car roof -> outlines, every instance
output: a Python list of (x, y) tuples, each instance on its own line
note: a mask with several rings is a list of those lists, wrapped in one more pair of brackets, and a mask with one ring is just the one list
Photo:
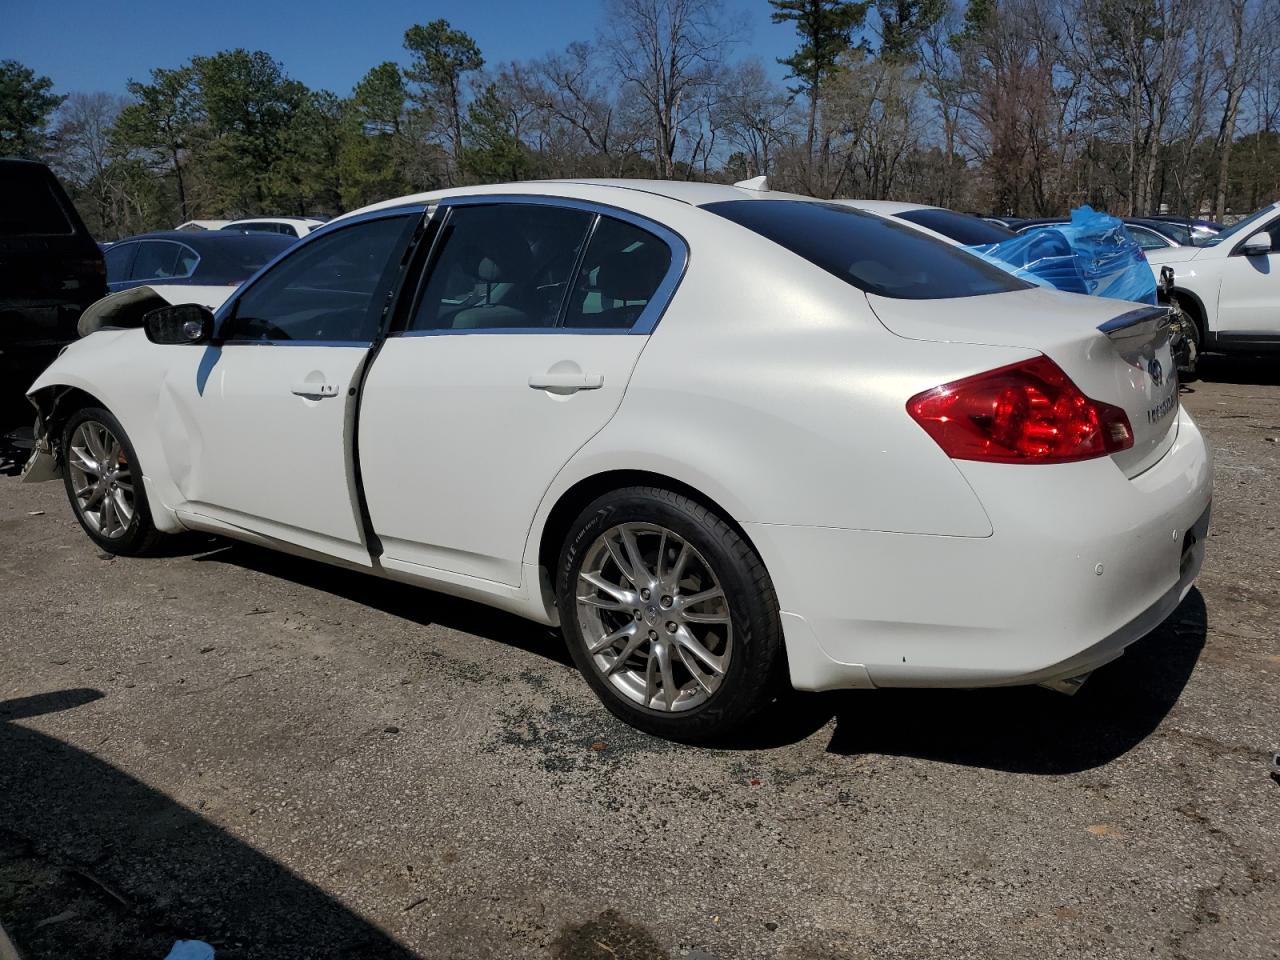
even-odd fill
[(222, 228), (233, 227), (243, 224), (254, 223), (280, 223), (295, 226), (312, 226), (323, 224), (324, 220), (318, 218), (304, 217), (251, 217), (247, 218), (241, 218), (224, 222)]
[(331, 224), (359, 215), (406, 206), (423, 205), (454, 197), (497, 195), (557, 196), (569, 199), (589, 200), (626, 209), (649, 207), (648, 198), (658, 198), (685, 206), (698, 206), (721, 201), (770, 199), (814, 202), (815, 198), (777, 191), (757, 190), (726, 184), (634, 179), (550, 179), (448, 188), (389, 199), (354, 210), (327, 222)]
[(166, 230), (146, 233), (122, 238), (118, 243), (148, 240), (161, 240), (177, 242), (190, 246), (198, 252), (209, 250), (228, 249), (247, 240), (255, 242), (277, 240), (281, 242), (281, 249), (296, 241), (295, 238), (266, 233), (244, 234), (217, 230), (205, 231), (188, 231)]

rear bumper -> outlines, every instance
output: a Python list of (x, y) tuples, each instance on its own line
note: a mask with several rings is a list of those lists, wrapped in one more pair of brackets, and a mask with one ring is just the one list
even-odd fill
[(1130, 480), (1108, 459), (1046, 467), (967, 463), (958, 464), (991, 517), (993, 535), (985, 538), (944, 537), (760, 524), (746, 524), (774, 579), (782, 608), (793, 684), (801, 689), (877, 686), (971, 687), (1036, 683), (1074, 676), (1106, 663), (1158, 625), (1190, 590), (1202, 562), (1212, 483), (1212, 459), (1197, 426), (1183, 410), (1175, 443), (1155, 466)]

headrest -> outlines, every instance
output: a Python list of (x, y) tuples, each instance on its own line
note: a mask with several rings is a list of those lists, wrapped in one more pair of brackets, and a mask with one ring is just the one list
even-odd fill
[(528, 244), (517, 233), (487, 237), (483, 249), (473, 244), (467, 244), (462, 251), (462, 266), (467, 273), (481, 282), (489, 283), (506, 282), (529, 277), (532, 259)]
[(596, 286), (603, 297), (624, 301), (647, 300), (652, 297), (670, 263), (669, 255), (664, 247), (656, 243), (647, 243), (630, 252), (617, 254), (604, 261), (597, 270)]

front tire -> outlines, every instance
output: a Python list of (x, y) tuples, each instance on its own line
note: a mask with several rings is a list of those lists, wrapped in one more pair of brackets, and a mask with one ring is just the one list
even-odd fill
[(776, 593), (758, 555), (730, 523), (695, 500), (661, 487), (631, 487), (607, 493), (590, 504), (572, 525), (561, 552), (555, 578), (561, 625), (574, 662), (609, 710), (629, 724), (653, 734), (674, 740), (701, 741), (722, 738), (760, 712), (779, 692), (784, 672), (783, 642)]
[(143, 486), (143, 476), (136, 452), (119, 421), (106, 409), (86, 406), (72, 414), (63, 428), (62, 441), (64, 485), (75, 516), (90, 539), (103, 550), (116, 555), (140, 555), (152, 551), (163, 535), (154, 526)]

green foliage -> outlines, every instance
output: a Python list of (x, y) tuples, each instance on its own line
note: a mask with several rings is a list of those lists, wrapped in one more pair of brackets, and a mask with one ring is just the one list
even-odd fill
[(285, 136), (308, 94), (305, 86), (286, 77), (281, 65), (265, 52), (239, 49), (192, 59), (191, 66), (199, 91), (204, 123), (200, 148), (217, 192), (213, 199), (227, 210), (245, 215), (262, 212), (276, 205), (278, 197), (271, 181), (271, 171), (285, 154)]
[(839, 59), (852, 45), (854, 32), (864, 24), (871, 0), (852, 2), (845, 0), (768, 0), (773, 8), (771, 19), (776, 24), (792, 22), (800, 38), (800, 45), (792, 56), (778, 60), (790, 70), (789, 75), (800, 82), (794, 92), (812, 95), (837, 68)]
[(411, 64), (405, 71), (406, 78), (419, 86), (418, 103), (425, 114), (439, 113), (451, 141), (455, 160), (460, 158), (463, 147), (462, 81), (465, 74), (480, 70), (484, 65), (484, 59), (474, 40), (465, 32), (454, 30), (446, 20), (440, 19), (425, 25), (414, 25), (407, 30), (404, 37), (404, 46), (411, 56)]
[(924, 34), (946, 14), (949, 0), (876, 0), (876, 8), (881, 20), (881, 42), (880, 55), (883, 59), (901, 62), (915, 60), (917, 45)]
[(503, 101), (495, 84), (488, 84), (469, 107), (464, 127), (468, 143), (462, 154), (462, 164), (464, 171), (481, 182), (491, 182), (497, 180), (517, 180), (527, 178), (533, 169), (532, 159), (518, 136), (511, 119), (512, 113), (510, 105)]
[(45, 76), (37, 77), (34, 72), (16, 60), (0, 60), (0, 155), (34, 159), (43, 157), (47, 143), (47, 128), (51, 115), (66, 98), (52, 93), (53, 81)]
[(406, 135), (408, 94), (400, 68), (395, 63), (385, 62), (370, 70), (355, 87), (352, 97), (344, 103), (338, 165), (341, 207), (351, 208), (408, 192), (411, 188), (406, 172), (410, 144)]

